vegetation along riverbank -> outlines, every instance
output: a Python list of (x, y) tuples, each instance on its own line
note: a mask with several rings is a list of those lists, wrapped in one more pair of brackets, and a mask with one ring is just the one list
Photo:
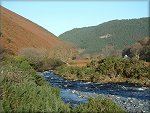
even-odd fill
[(40, 76), (36, 74), (36, 72), (30, 64), (24, 57), (16, 56), (8, 56), (4, 58), (3, 59), (0, 63), (1, 68), (0, 69), (0, 108), (1, 112), (47, 112), (68, 113), (76, 113), (76, 112), (80, 113), (87, 112), (91, 112), (91, 110), (94, 112), (101, 112), (105, 113), (112, 112), (116, 113), (120, 112), (125, 112), (121, 107), (115, 104), (112, 100), (99, 97), (95, 99), (90, 99), (88, 103), (81, 105), (80, 106), (76, 108), (72, 108), (69, 104), (65, 104), (61, 99), (60, 96), (60, 92), (58, 88), (53, 87), (46, 81)]
[(67, 79), (74, 80), (79, 80), (91, 82), (98, 82), (102, 83), (113, 82), (124, 82), (137, 84), (146, 85), (150, 85), (150, 67), (144, 63), (144, 61), (136, 59), (136, 58), (127, 59), (115, 57), (108, 57), (106, 58), (98, 58), (94, 60), (93, 60), (85, 66), (82, 67), (72, 66), (63, 65), (57, 68), (56, 67), (55, 73)]

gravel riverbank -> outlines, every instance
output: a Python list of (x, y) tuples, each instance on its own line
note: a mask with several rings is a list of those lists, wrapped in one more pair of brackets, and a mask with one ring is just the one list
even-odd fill
[(112, 99), (114, 102), (118, 104), (124, 109), (128, 112), (131, 113), (150, 113), (150, 100), (142, 100), (134, 98), (127, 97), (129, 98), (113, 95), (111, 95), (107, 94), (109, 95), (100, 94), (90, 93), (77, 91), (73, 90), (74, 91), (70, 91), (75, 94), (77, 94), (79, 97), (86, 98), (100, 96), (101, 96)]
[(47, 72), (43, 72), (42, 74), (45, 78), (48, 81), (55, 87), (59, 87), (61, 90), (61, 97), (65, 103), (68, 103), (75, 107), (75, 106), (79, 106), (77, 105), (87, 102), (87, 99), (91, 97), (101, 96), (112, 99), (113, 101), (119, 105), (128, 112), (131, 113), (150, 113), (150, 91), (149, 87), (143, 86), (138, 86), (130, 84), (125, 83), (121, 84), (111, 83), (103, 84), (78, 81), (70, 81), (63, 78), (55, 74), (51, 71), (45, 71)]

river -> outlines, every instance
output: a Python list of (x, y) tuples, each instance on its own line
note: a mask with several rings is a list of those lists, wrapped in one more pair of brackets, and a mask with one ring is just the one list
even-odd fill
[(87, 102), (88, 98), (91, 97), (95, 97), (99, 95), (102, 96), (109, 98), (110, 98), (116, 103), (123, 107), (122, 108), (131, 113), (150, 113), (150, 90), (148, 87), (139, 86), (131, 84), (123, 83), (107, 83), (103, 84), (97, 83), (84, 82), (80, 81), (73, 81), (67, 80), (53, 73), (53, 71), (46, 71), (42, 73), (42, 74), (47, 81), (49, 81), (50, 84), (55, 87), (59, 87), (61, 90), (61, 94), (60, 94), (62, 99), (65, 103), (69, 103), (71, 106), (75, 107), (83, 103)]

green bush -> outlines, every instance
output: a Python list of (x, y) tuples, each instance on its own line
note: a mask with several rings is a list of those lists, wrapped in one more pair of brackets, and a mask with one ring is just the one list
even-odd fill
[(144, 82), (142, 79), (143, 77), (144, 79), (144, 80), (148, 78), (149, 80), (150, 76), (150, 71), (149, 67), (144, 64), (144, 61), (142, 61), (137, 59), (131, 58), (133, 59), (128, 59), (113, 57), (110, 57), (102, 59), (101, 58), (91, 61), (91, 63), (88, 63), (86, 67), (75, 67), (64, 65), (57, 68), (56, 69), (56, 73), (66, 78), (67, 79), (72, 79), (89, 81), (94, 82), (99, 82), (103, 80), (108, 80), (112, 78), (118, 78), (116, 77), (131, 79), (142, 80), (141, 82), (145, 83)]
[(79, 79), (85, 79), (88, 75), (95, 74), (95, 70), (91, 69), (93, 68), (79, 67), (73, 67), (69, 66), (71, 67), (64, 65), (62, 66), (61, 66), (57, 68), (56, 69), (56, 73), (60, 75), (65, 77), (65, 76), (69, 75), (67, 76), (73, 75), (77, 77)]
[(1, 65), (0, 63), (1, 68), (0, 69), (0, 103), (0, 112), (59, 112), (57, 113), (64, 112), (70, 112), (70, 108), (69, 105), (65, 105), (63, 101), (61, 99), (59, 94), (59, 90), (60, 89), (51, 87), (49, 83), (43, 79), (40, 75), (37, 75), (35, 71), (23, 57), (14, 57), (16, 58), (10, 57), (12, 58), (7, 58)]
[(69, 110), (69, 106), (65, 105), (64, 104), (56, 94), (56, 90), (52, 90), (54, 89), (50, 87), (45, 85), (39, 86), (38, 86), (33, 82), (24, 82), (24, 84), (15, 85), (11, 86), (5, 87), (7, 89), (8, 87), (8, 92), (5, 94), (3, 98), (4, 98), (3, 103), (3, 108), (5, 112), (59, 112), (68, 112)]
[(90, 98), (88, 103), (84, 104), (81, 105), (73, 110), (73, 112), (78, 113), (125, 113), (125, 111), (119, 106), (115, 104), (112, 100), (100, 97), (95, 97), (97, 98)]
[(148, 76), (149, 74), (148, 69), (149, 68), (145, 66), (143, 61), (142, 61), (135, 59), (126, 59), (114, 57), (108, 57), (110, 58), (101, 59), (97, 61), (98, 63), (99, 64), (95, 66), (96, 68), (96, 72), (98, 72), (103, 75), (110, 76), (121, 76), (129, 78), (134, 78), (138, 79), (144, 75), (144, 76)]

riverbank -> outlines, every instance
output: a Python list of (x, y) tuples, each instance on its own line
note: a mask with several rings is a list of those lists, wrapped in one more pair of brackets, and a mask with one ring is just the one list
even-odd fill
[(81, 67), (70, 66), (64, 65), (59, 67), (55, 69), (55, 73), (69, 80), (79, 80), (88, 82), (107, 83), (119, 83), (124, 82), (131, 83), (139, 85), (150, 86), (150, 67), (146, 65), (145, 64), (144, 62), (136, 59), (126, 59), (114, 57), (108, 57), (110, 58), (98, 59), (94, 60), (89, 63), (85, 66)]
[[(52, 87), (42, 76), (38, 75), (31, 65), (29, 63), (24, 57), (16, 56), (10, 56), (6, 58), (5, 57), (1, 63), (0, 61), (0, 112), (27, 112), (25, 113), (32, 112), (46, 112), (67, 113), (76, 113), (77, 110), (79, 112), (77, 113), (82, 113), (86, 111), (89, 112), (92, 110), (94, 110), (94, 112), (101, 112), (108, 113), (112, 111), (115, 113), (121, 112), (125, 113), (125, 111), (112, 101), (111, 100), (101, 99), (99, 98), (93, 99), (87, 103), (78, 107), (79, 108), (72, 108), (69, 104), (65, 104), (60, 96), (60, 89), (55, 87)], [(96, 106), (97, 106), (95, 109), (90, 109)], [(97, 99), (101, 100), (97, 102)], [(90, 108), (87, 107), (90, 106)]]
[(114, 83), (121, 84), (126, 83), (131, 84), (137, 86), (143, 86), (150, 87), (150, 80), (145, 78), (139, 80), (132, 78), (117, 77), (111, 78), (112, 77), (107, 77), (103, 76), (98, 78), (99, 79), (92, 81), (94, 80), (89, 80), (92, 78), (83, 78), (81, 79), (77, 77), (74, 75), (67, 74), (63, 75), (59, 75), (61, 74), (59, 72), (55, 70), (54, 73), (68, 80), (75, 81), (89, 82), (98, 83), (104, 84), (109, 83)]
[(126, 111), (130, 113), (149, 113), (150, 109), (149, 108), (150, 102), (149, 97), (150, 99), (150, 94), (149, 96), (150, 91), (149, 87), (145, 87), (137, 85), (125, 83), (120, 84), (114, 83), (104, 83), (106, 84), (87, 82), (77, 81), (73, 81), (67, 80), (55, 74), (51, 71), (46, 71), (48, 72), (44, 72), (43, 75), (47, 81), (49, 81), (53, 86), (58, 87), (61, 89), (61, 96), (63, 100), (67, 103), (69, 103), (73, 106), (80, 106), (78, 105), (82, 103), (82, 104), (87, 102), (86, 100), (91, 97), (95, 97), (100, 96), (101, 98), (105, 98), (110, 99)]
[(119, 96), (113, 95), (108, 94), (108, 95), (101, 94), (89, 93), (77, 91), (74, 91), (74, 94), (76, 94), (82, 97), (83, 98), (95, 97), (100, 96), (106, 98), (108, 98), (112, 100), (117, 104), (121, 106), (122, 106), (123, 109), (129, 113), (149, 113), (150, 109), (149, 110), (150, 101), (148, 100), (142, 100), (134, 98), (129, 98), (131, 97), (127, 98)]

